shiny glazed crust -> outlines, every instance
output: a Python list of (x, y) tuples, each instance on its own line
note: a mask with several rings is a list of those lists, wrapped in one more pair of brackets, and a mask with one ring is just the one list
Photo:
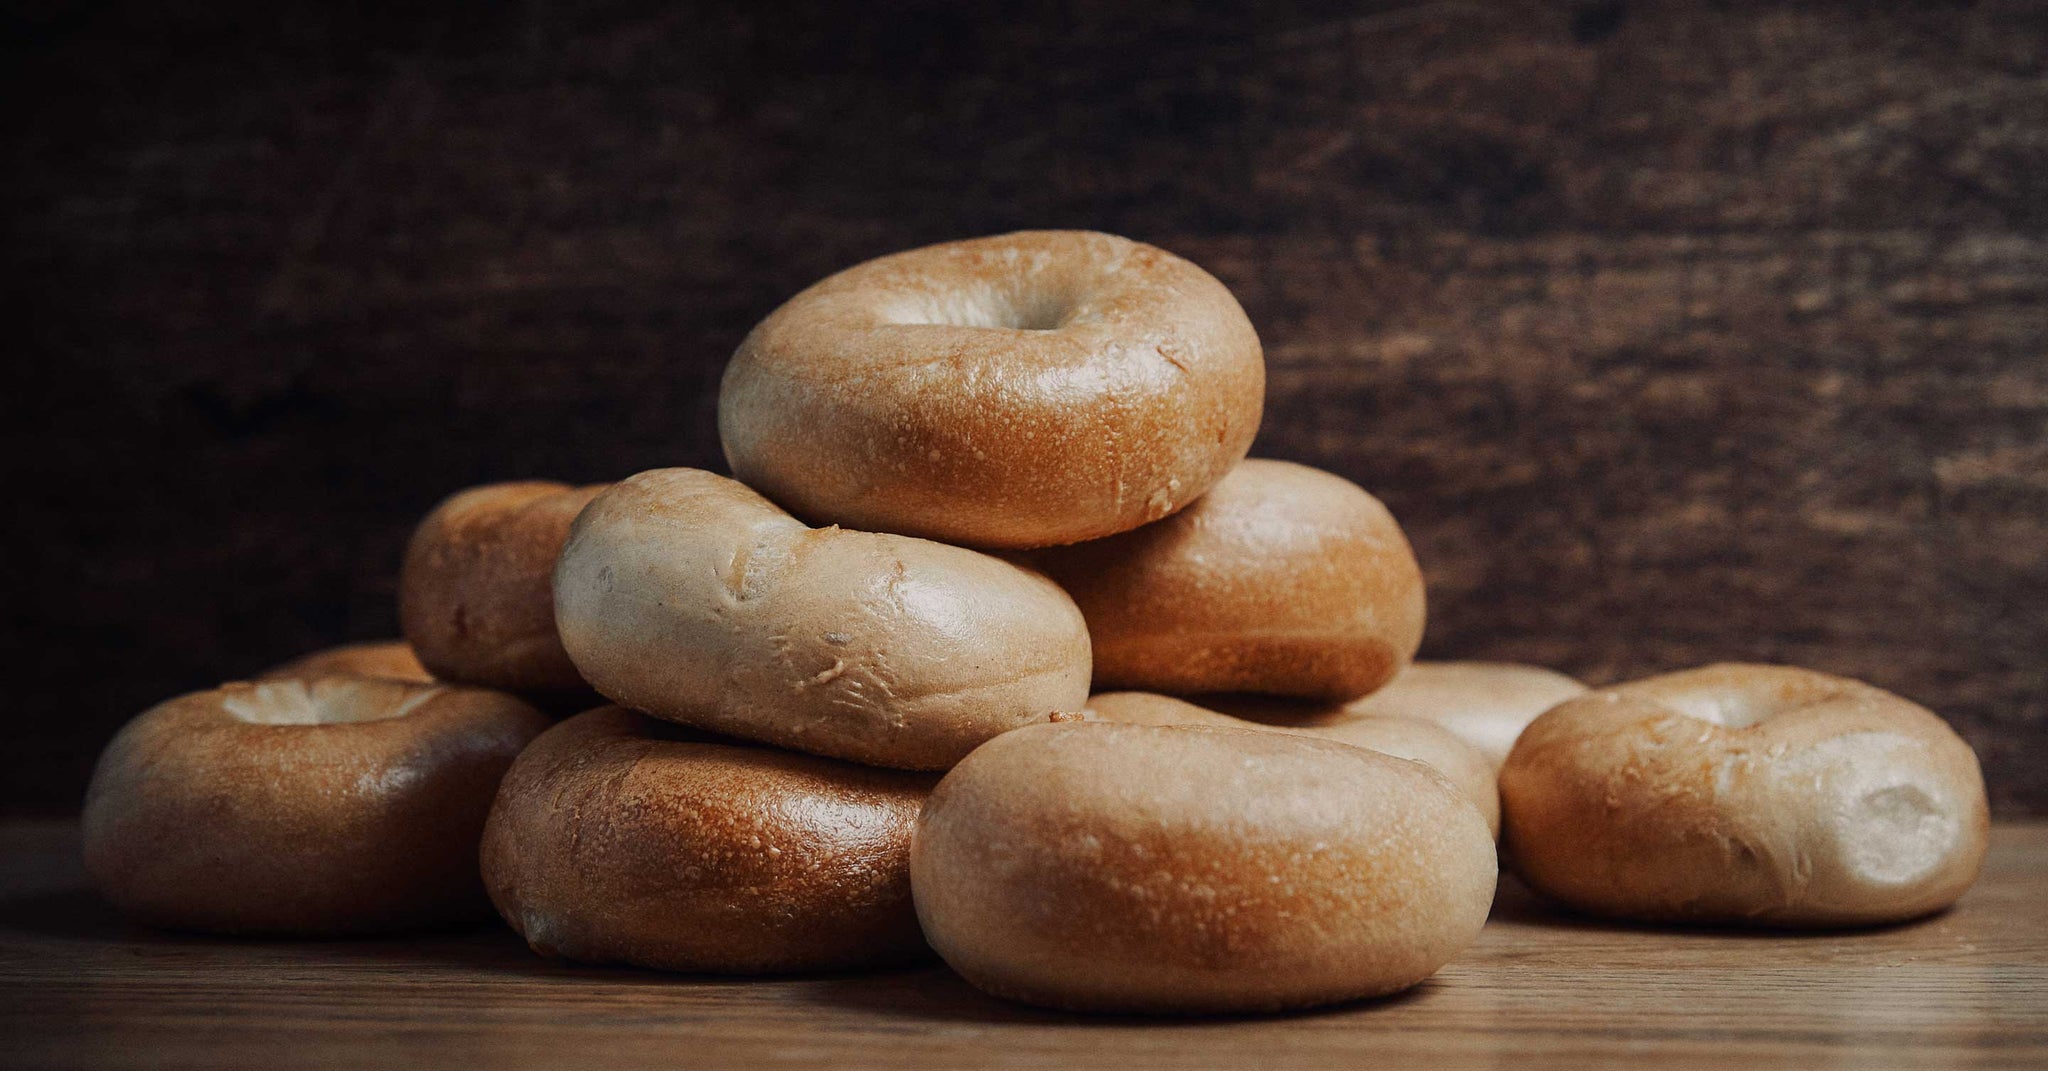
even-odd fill
[[(501, 777), (521, 748), (549, 724), (537, 710), (504, 693), (382, 680), (328, 678), (311, 684), (289, 680), (234, 684), (169, 700), (129, 722), (102, 754), (87, 795), (83, 819), (84, 859), (97, 889), (125, 913), (156, 926), (239, 934), (322, 935), (409, 929), (479, 916), (488, 910), (473, 860), (487, 812)], [(326, 724), (249, 722), (232, 710), (311, 692), (353, 719)]]
[(1986, 847), (1989, 815), (1975, 754), (1939, 717), (1899, 697), (1853, 680), (1790, 667), (1730, 664), (1679, 672), (1593, 692), (1550, 709), (1521, 735), (1501, 772), (1505, 844), (1532, 885), (1555, 899), (1588, 912), (1651, 920), (1798, 926), (1864, 925), (1909, 919), (1950, 905), (1976, 880)]
[(1092, 231), (1028, 231), (912, 249), (846, 269), (797, 294), (754, 329), (728, 364), (721, 387), (718, 424), (734, 476), (806, 519), (987, 547), (1043, 547), (1108, 536), (1168, 515), (1204, 492), (1244, 456), (1257, 429), (1263, 404), (1264, 363), (1256, 333), (1228, 290), (1200, 267), (1155, 247)]
[(875, 966), (927, 956), (912, 908), (908, 869), (910, 826), (934, 779), (930, 775), (881, 770), (750, 745), (607, 706), (569, 719), (534, 741), (506, 778), (487, 825), (481, 859), (487, 886), (502, 916), (543, 956), (675, 970), (748, 973)]

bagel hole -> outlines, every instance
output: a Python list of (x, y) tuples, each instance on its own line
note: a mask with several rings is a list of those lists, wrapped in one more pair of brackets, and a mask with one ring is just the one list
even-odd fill
[(1024, 331), (1052, 331), (1061, 328), (1071, 314), (1073, 303), (1068, 295), (1047, 287), (1027, 287), (1018, 292), (1005, 292), (998, 290), (965, 290), (930, 295), (916, 307), (902, 310), (894, 319), (900, 323)]
[(1735, 692), (1711, 693), (1664, 699), (1665, 705), (1685, 716), (1710, 723), (1728, 729), (1744, 729), (1760, 723), (1770, 712), (1752, 696)]
[(378, 679), (331, 677), (309, 680), (279, 680), (237, 687), (221, 702), (227, 714), (247, 724), (304, 726), (361, 723), (405, 717), (443, 689)]
[(1703, 691), (1662, 699), (1665, 705), (1687, 716), (1712, 723), (1727, 729), (1746, 729), (1772, 719), (1853, 698), (1837, 688), (1812, 689), (1735, 688), (1724, 690)]
[(1011, 322), (1005, 325), (1017, 330), (1032, 331), (1053, 331), (1064, 325), (1072, 309), (1072, 302), (1064, 295), (1038, 290), (1010, 303)]

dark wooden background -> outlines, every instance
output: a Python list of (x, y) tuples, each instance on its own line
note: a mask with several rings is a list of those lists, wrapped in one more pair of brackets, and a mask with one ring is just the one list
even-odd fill
[(720, 366), (749, 326), (794, 290), (842, 265), (915, 244), (1025, 226), (1099, 227), (1158, 243), (1204, 264), (1237, 291), (1268, 345), (1271, 402), (1257, 451), (1333, 468), (1383, 495), (1409, 529), (1431, 580), (1430, 654), (1536, 660), (1604, 681), (1722, 658), (1785, 660), (1865, 677), (1949, 715), (1983, 755), (2003, 814), (2048, 811), (2048, 12), (2041, 3), (1204, 3), (920, 4), (559, 6), (10, 4), (4, 29), (7, 561), (8, 694), (0, 808), (74, 808), (94, 753), (116, 726), (152, 701), (342, 639), (391, 634), (393, 573), (409, 525), (445, 491), (525, 475), (595, 481), (662, 464), (719, 465), (712, 408)]

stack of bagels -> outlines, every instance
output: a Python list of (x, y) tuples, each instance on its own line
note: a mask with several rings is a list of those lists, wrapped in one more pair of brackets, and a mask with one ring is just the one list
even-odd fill
[(1975, 878), (1988, 833), (1983, 781), (1970, 748), (1929, 711), (1866, 684), (1790, 667), (1721, 664), (1595, 691), (1536, 666), (1413, 662), (1425, 625), (1422, 574), (1402, 530), (1379, 499), (1330, 472), (1246, 456), (1261, 419), (1265, 371), (1257, 334), (1229, 290), (1198, 266), (1157, 248), (1100, 233), (1027, 232), (916, 249), (849, 268), (796, 295), (753, 330), (726, 368), (718, 424), (732, 475), (658, 468), (601, 487), (525, 481), (461, 491), (424, 519), (404, 556), (397, 607), (406, 641), (339, 648), (157, 706), (128, 724), (102, 755), (84, 809), (86, 862), (114, 904), (155, 925), (242, 934), (329, 934), (427, 927), (495, 911), (542, 955), (700, 973), (867, 968), (938, 955), (976, 987), (1023, 1002), (1085, 1010), (1192, 1013), (1290, 1009), (1389, 993), (1422, 982), (1474, 940), (1493, 903), (1499, 858), (1563, 906), (1621, 918), (1779, 927), (1903, 921), (1951, 905)]

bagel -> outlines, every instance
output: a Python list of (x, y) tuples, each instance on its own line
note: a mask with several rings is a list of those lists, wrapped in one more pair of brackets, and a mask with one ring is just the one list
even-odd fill
[(329, 676), (365, 676), (412, 683), (433, 683), (433, 677), (420, 662), (410, 646), (401, 640), (346, 644), (308, 654), (273, 667), (260, 675), (257, 680), (296, 679), (312, 679)]
[(459, 492), (439, 504), (418, 526), (406, 551), (398, 583), (398, 611), (403, 633), (426, 669), (436, 678), (552, 698), (588, 693), (556, 635), (552, 602), (552, 573), (572, 520), (604, 485), (577, 487), (549, 481), (522, 481), (486, 485)]
[(1090, 643), (1081, 613), (1059, 588), (1040, 575), (977, 552), (915, 538), (806, 526), (738, 482), (695, 469), (667, 469), (640, 473), (596, 497), (577, 520), (560, 558), (554, 589), (559, 633), (574, 663), (597, 690), (621, 705), (700, 728), (851, 761), (910, 769), (943, 769), (998, 733), (1086, 703)]
[(1510, 663), (1417, 661), (1404, 668), (1390, 683), (1368, 694), (1345, 702), (1307, 705), (1270, 701), (1251, 696), (1216, 696), (1203, 700), (1219, 711), (1254, 720), (1309, 724), (1365, 717), (1395, 717), (1420, 719), (1437, 724), (1477, 750), (1497, 771), (1523, 727), (1551, 706), (1587, 691), (1586, 686), (1570, 677), (1540, 667)]
[(1103, 721), (1149, 725), (1203, 725), (1212, 727), (1287, 732), (1345, 743), (1421, 763), (1441, 773), (1467, 795), (1486, 820), (1490, 833), (1498, 834), (1500, 811), (1494, 767), (1475, 749), (1436, 723), (1417, 718), (1339, 713), (1287, 720), (1244, 718), (1174, 697), (1142, 692), (1112, 692), (1093, 695), (1084, 714)]
[(1019, 556), (1060, 583), (1080, 606), (1093, 636), (1096, 689), (1132, 689), (1170, 693), (1256, 692), (1332, 700), (1350, 699), (1381, 687), (1409, 662), (1421, 642), (1425, 612), (1422, 576), (1410, 545), (1393, 517), (1376, 498), (1340, 477), (1295, 463), (1257, 459), (1243, 462), (1196, 503), (1173, 517), (1121, 536)]
[(1975, 881), (1987, 847), (1988, 819), (1983, 779), (1974, 752), (1939, 717), (1898, 696), (1852, 680), (1788, 666), (1722, 664), (1640, 680), (1566, 701), (1537, 718), (1518, 739), (1501, 773), (1505, 843), (1533, 888), (1585, 912), (1646, 920), (1812, 927), (1869, 925), (1910, 919), (1949, 906)]
[(475, 860), (481, 831), (500, 778), (521, 748), (549, 724), (541, 713), (513, 697), (496, 692), (366, 678), (327, 677), (232, 684), (171, 699), (130, 721), (101, 754), (82, 815), (84, 859), (95, 886), (116, 907), (143, 922), (169, 928), (240, 934), (317, 935), (394, 931), (488, 914)]
[(932, 775), (876, 769), (754, 746), (608, 706), (572, 717), (542, 735), (521, 755), (503, 782), (485, 832), (480, 862), (492, 898), (503, 918), (544, 956), (672, 970), (750, 973), (874, 966), (928, 956), (913, 910), (907, 867), (911, 823), (932, 785)]
[(942, 779), (917, 819), (909, 863), (918, 916), (934, 949), (969, 982), (997, 996), (1077, 1010), (1158, 1013), (1250, 1012), (1310, 1006), (1394, 992), (1421, 982), (1472, 941), (1488, 914), (1496, 881), (1495, 847), (1477, 811), (1447, 780), (1421, 764), (1342, 744), (1284, 733), (1078, 721), (1022, 728), (984, 744)]
[(1265, 366), (1256, 333), (1228, 289), (1202, 269), (1161, 249), (1106, 234), (1069, 231), (1028, 231), (912, 249), (843, 270), (793, 297), (748, 334), (725, 369), (719, 399), (719, 431), (733, 475), (805, 519), (986, 547), (1012, 548), (1062, 544), (1112, 535), (1168, 515), (1203, 493), (1245, 455), (1260, 422)]

